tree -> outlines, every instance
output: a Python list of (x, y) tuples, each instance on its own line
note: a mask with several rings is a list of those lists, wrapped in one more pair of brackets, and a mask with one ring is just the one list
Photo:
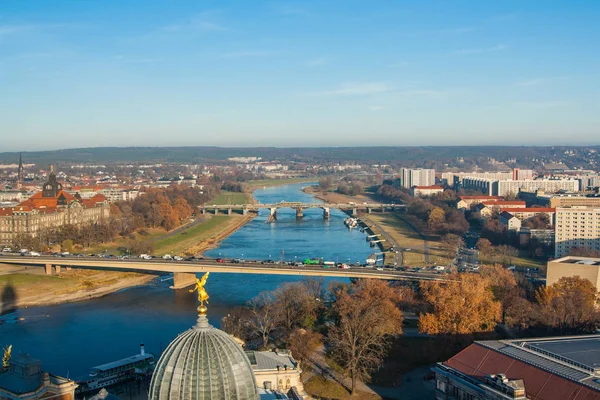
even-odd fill
[(455, 256), (459, 248), (463, 243), (463, 239), (459, 236), (455, 234), (450, 233), (442, 236), (441, 246), (446, 252), (448, 258), (453, 259)]
[(295, 327), (308, 328), (312, 328), (317, 316), (316, 313), (317, 309), (320, 305), (317, 295), (312, 291), (310, 287), (303, 282), (296, 282), (294, 283), (289, 283), (280, 287), (274, 292), (275, 302), (275, 306), (277, 309), (277, 313), (280, 317), (282, 326), (287, 332), (291, 332)]
[(537, 294), (537, 299), (540, 306), (541, 318), (546, 325), (559, 330), (562, 334), (569, 333), (577, 333), (590, 331), (594, 330), (599, 317), (596, 307), (598, 300), (597, 290), (589, 280), (577, 276), (572, 277), (563, 277), (559, 279), (560, 280), (549, 287), (544, 288), (540, 288)]
[(402, 314), (398, 306), (401, 299), (397, 292), (386, 282), (368, 279), (361, 281), (357, 284), (340, 291), (336, 294), (336, 300), (333, 306), (336, 323), (329, 331), (328, 342), (331, 348), (331, 355), (344, 369), (352, 380), (351, 391), (355, 394), (357, 380), (368, 380), (372, 371), (379, 367), (387, 351), (389, 337), (401, 333), (402, 321)]
[(440, 207), (435, 207), (429, 212), (428, 219), (428, 224), (429, 228), (435, 231), (436, 231), (442, 227), (445, 221), (445, 214), (444, 210)]
[(419, 322), (419, 328), (421, 332), (431, 334), (467, 334), (485, 331), (492, 331), (495, 327), (500, 318), (501, 306), (500, 302), (494, 300), (490, 285), (488, 280), (476, 274), (455, 274), (450, 277), (451, 281), (442, 283), (438, 282), (421, 282), (421, 288), (424, 300), (429, 304), (430, 311), (420, 315)]
[(308, 360), (313, 352), (322, 345), (323, 340), (323, 336), (317, 332), (311, 330), (299, 329), (295, 329), (291, 334), (288, 341), (289, 347), (295, 359), (296, 359), (303, 363)]
[(504, 323), (506, 310), (509, 303), (513, 301), (515, 296), (520, 297), (518, 293), (519, 291), (515, 277), (512, 271), (497, 264), (492, 265), (482, 265), (480, 271), (480, 275), (489, 281), (491, 289), (494, 295), (494, 298), (502, 303), (502, 320)]
[(480, 254), (484, 259), (488, 259), (492, 258), (493, 253), (493, 249), (492, 244), (487, 238), (479, 238), (476, 244), (477, 248), (478, 249)]
[(319, 187), (322, 191), (326, 191), (330, 190), (333, 184), (333, 180), (332, 177), (328, 176), (319, 180)]
[(69, 239), (65, 239), (67, 240), (63, 240), (61, 244), (61, 251), (66, 252), (73, 253), (74, 249), (74, 245), (73, 240)]
[(272, 293), (267, 292), (263, 292), (249, 301), (247, 307), (250, 312), (250, 316), (248, 322), (249, 327), (253, 335), (260, 338), (262, 342), (262, 349), (266, 349), (273, 333), (280, 323), (281, 319), (278, 308), (275, 304), (275, 298)]

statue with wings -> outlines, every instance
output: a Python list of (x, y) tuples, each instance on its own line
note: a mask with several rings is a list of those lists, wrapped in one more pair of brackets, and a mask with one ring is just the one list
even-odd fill
[(207, 271), (201, 279), (196, 278), (196, 287), (193, 289), (189, 290), (190, 294), (196, 291), (198, 292), (198, 302), (199, 300), (201, 306), (203, 306), (205, 302), (208, 304), (209, 295), (208, 294), (204, 287), (208, 278), (209, 274)]

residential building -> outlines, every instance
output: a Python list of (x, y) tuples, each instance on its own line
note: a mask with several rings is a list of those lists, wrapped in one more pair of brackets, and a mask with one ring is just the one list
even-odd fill
[(542, 190), (551, 193), (555, 193), (563, 190), (577, 192), (579, 189), (579, 181), (571, 179), (558, 180), (547, 179), (525, 180), (496, 180), (466, 177), (463, 180), (462, 188), (470, 190), (477, 190), (487, 195), (504, 196), (515, 195), (522, 191), (531, 191)]
[(527, 219), (532, 218), (538, 215), (543, 214), (547, 215), (549, 220), (550, 224), (553, 224), (555, 212), (555, 208), (548, 208), (535, 207), (531, 208), (501, 208), (500, 211), (501, 213), (505, 211), (520, 219), (522, 221)]
[(459, 209), (470, 209), (472, 205), (478, 204), (484, 202), (484, 201), (490, 203), (490, 202), (501, 201), (504, 199), (499, 196), (486, 196), (480, 195), (482, 196), (460, 196), (456, 206)]
[(411, 189), (411, 196), (414, 197), (421, 197), (434, 195), (439, 193), (443, 193), (444, 189), (440, 186), (413, 186)]
[(592, 189), (600, 187), (600, 175), (586, 175), (578, 178), (578, 180), (580, 183), (580, 190), (583, 191), (588, 189)]
[(559, 281), (560, 278), (578, 276), (585, 279), (588, 279), (597, 289), (600, 288), (600, 258), (596, 258), (572, 256), (568, 256), (557, 259), (548, 262), (546, 272), (546, 285), (549, 286)]
[(33, 400), (42, 399), (65, 400), (75, 400), (75, 390), (77, 386), (72, 380), (42, 371), (40, 361), (32, 358), (25, 354), (13, 354), (8, 361), (9, 367), (4, 372), (0, 368), (0, 400), (13, 400), (22, 399)]
[(511, 231), (517, 231), (521, 228), (522, 222), (520, 219), (511, 214), (511, 212), (507, 211), (502, 211), (499, 216), (499, 220), (503, 227), (508, 230)]
[(22, 234), (37, 236), (39, 232), (45, 229), (70, 224), (74, 225), (99, 222), (109, 217), (110, 211), (109, 205), (104, 195), (98, 194), (89, 199), (82, 199), (63, 190), (61, 183), (57, 181), (56, 176), (51, 169), (48, 180), (43, 186), (42, 191), (35, 194), (28, 199), (13, 207), (0, 207), (0, 244), (11, 244), (15, 236)]
[(589, 195), (583, 195), (580, 193), (563, 193), (547, 194), (542, 190), (537, 190), (533, 191), (519, 191), (519, 198), (525, 201), (528, 206), (538, 205), (544, 207), (550, 207), (554, 208), (559, 207), (582, 206), (593, 207), (600, 207), (600, 196), (588, 194)]
[(109, 202), (125, 201), (134, 200), (141, 194), (143, 193), (136, 189), (127, 189), (115, 187), (109, 187), (100, 190), (99, 192), (106, 197)]
[(570, 251), (577, 248), (592, 251), (600, 251), (600, 208), (575, 206), (571, 207), (560, 207), (556, 208), (555, 234), (555, 258), (559, 258), (568, 255)]
[(22, 192), (18, 191), (0, 191), (0, 202), (21, 202), (23, 198), (23, 196)]
[(532, 180), (534, 177), (534, 171), (529, 169), (525, 169), (515, 168), (513, 170), (512, 176), (512, 180)]
[(588, 400), (600, 398), (600, 368), (597, 354), (600, 350), (600, 335), (588, 335), (530, 339), (477, 341), (445, 362), (438, 363), (433, 369), (436, 379), (435, 400), (509, 400), (524, 400), (528, 399), (543, 400)]
[(416, 169), (402, 168), (400, 171), (400, 186), (409, 189), (414, 186), (431, 186), (435, 185), (435, 169), (424, 169), (420, 168)]
[(579, 190), (579, 181), (569, 179), (563, 180), (541, 179), (537, 179), (535, 180), (505, 180), (497, 182), (497, 189), (492, 194), (501, 196), (514, 195), (518, 194), (520, 190), (544, 190), (545, 192), (554, 193), (562, 190), (573, 191), (575, 192)]
[(441, 174), (441, 178), (444, 183), (450, 186), (456, 187), (460, 185), (465, 177), (479, 178), (496, 180), (500, 180), (511, 179), (513, 176), (512, 172), (502, 172), (495, 171), (491, 172), (446, 172)]

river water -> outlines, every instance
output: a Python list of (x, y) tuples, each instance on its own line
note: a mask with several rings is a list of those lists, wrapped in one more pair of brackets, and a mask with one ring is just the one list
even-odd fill
[[(157, 279), (149, 285), (127, 289), (101, 298), (70, 304), (23, 309), (2, 317), (0, 327), (0, 347), (13, 344), (13, 354), (23, 352), (41, 360), (43, 369), (56, 374), (76, 378), (85, 375), (91, 367), (129, 356), (139, 351), (139, 342), (145, 342), (147, 352), (158, 354), (179, 333), (189, 328), (196, 322), (196, 296), (185, 290), (174, 291), (169, 289), (170, 282)], [(306, 209), (302, 220), (296, 220), (295, 211), (290, 209), (279, 209), (276, 223), (266, 223), (268, 211), (262, 209), (257, 217), (222, 242), (219, 247), (205, 253), (211, 257), (239, 257), (249, 259), (299, 261), (309, 257), (322, 257), (326, 260), (344, 262), (363, 262), (372, 251), (363, 234), (356, 230), (349, 230), (342, 224), (346, 214), (332, 209), (330, 221), (324, 221), (322, 209)], [(206, 287), (211, 297), (208, 316), (213, 325), (218, 326), (221, 320), (233, 307), (241, 305), (262, 291), (273, 290), (283, 283), (307, 278), (292, 276), (212, 273)], [(294, 202), (318, 202), (314, 197), (300, 191), (307, 183), (267, 188), (255, 191), (254, 196), (261, 203), (272, 203), (284, 200)]]

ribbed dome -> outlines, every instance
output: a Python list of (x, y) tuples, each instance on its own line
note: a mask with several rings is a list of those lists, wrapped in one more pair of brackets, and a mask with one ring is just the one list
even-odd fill
[(149, 398), (153, 400), (251, 400), (259, 399), (255, 379), (250, 362), (243, 350), (228, 334), (211, 326), (205, 316), (200, 316), (196, 325), (192, 328), (184, 332), (171, 342), (159, 359), (151, 380)]

